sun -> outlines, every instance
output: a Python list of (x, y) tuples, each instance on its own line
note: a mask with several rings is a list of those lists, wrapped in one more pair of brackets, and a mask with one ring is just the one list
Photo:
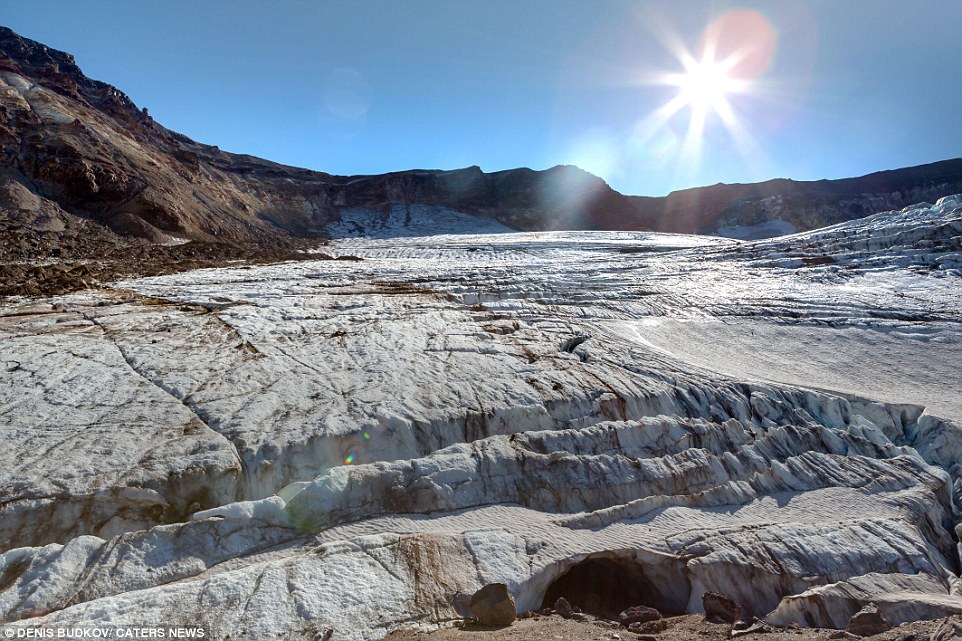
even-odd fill
[[(720, 14), (706, 26), (696, 47), (691, 47), (674, 28), (655, 13), (648, 13), (651, 33), (680, 64), (675, 71), (653, 70), (640, 73), (641, 84), (671, 87), (674, 93), (636, 125), (632, 141), (638, 148), (645, 148), (654, 140), (664, 141), (661, 147), (652, 146), (663, 159), (669, 154), (677, 155), (678, 171), (691, 173), (700, 166), (705, 143), (715, 148), (731, 145), (748, 163), (757, 164), (765, 153), (748, 126), (752, 120), (739, 110), (750, 109), (756, 114), (764, 107), (759, 100), (770, 98), (772, 85), (761, 79), (772, 67), (777, 44), (777, 32), (764, 15), (756, 11), (737, 9)], [(679, 121), (687, 115), (687, 129)]]
[(737, 82), (729, 76), (729, 65), (705, 57), (700, 62), (692, 60), (687, 61), (685, 73), (679, 74), (677, 81), (680, 91), (680, 99), (695, 110), (705, 112), (711, 109), (717, 112), (724, 112), (727, 107), (727, 95), (738, 90)]
[(700, 159), (703, 138), (706, 130), (706, 124), (710, 117), (717, 117), (734, 137), (745, 139), (745, 134), (733, 111), (729, 96), (746, 91), (745, 82), (733, 77), (734, 57), (729, 56), (721, 60), (715, 58), (715, 52), (709, 49), (705, 51), (699, 60), (684, 49), (679, 57), (684, 72), (664, 75), (665, 84), (677, 87), (678, 94), (654, 114), (656, 118), (666, 123), (675, 113), (687, 109), (690, 113), (688, 128), (682, 147), (682, 154), (687, 163), (697, 163)]
[(720, 117), (728, 127), (732, 123), (734, 116), (728, 99), (730, 95), (745, 92), (744, 83), (732, 76), (733, 61), (731, 57), (717, 61), (710, 52), (706, 52), (699, 60), (686, 53), (680, 58), (685, 72), (667, 75), (666, 84), (678, 87), (678, 93), (668, 106), (673, 113), (687, 107), (691, 112), (691, 126), (700, 133), (708, 116), (714, 114)]

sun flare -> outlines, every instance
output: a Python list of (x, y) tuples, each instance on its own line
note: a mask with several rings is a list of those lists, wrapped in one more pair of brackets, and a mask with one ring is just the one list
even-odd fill
[(711, 107), (717, 111), (726, 100), (726, 96), (737, 89), (736, 83), (728, 74), (727, 66), (705, 57), (701, 62), (690, 62), (684, 74), (680, 74), (678, 81), (681, 96), (687, 105), (691, 105), (694, 109), (705, 110)]
[[(677, 159), (679, 172), (692, 173), (700, 166), (706, 144), (715, 147), (732, 145), (748, 164), (759, 164), (765, 153), (750, 131), (748, 109), (757, 114), (769, 90), (762, 79), (772, 66), (778, 39), (776, 30), (760, 12), (749, 10), (731, 10), (720, 15), (707, 25), (697, 45), (692, 47), (671, 26), (653, 14), (652, 22), (657, 28), (651, 31), (680, 65), (675, 71), (657, 70), (645, 75), (645, 83), (674, 88), (674, 94), (637, 124), (633, 141), (638, 147), (656, 148), (655, 141), (665, 141), (659, 149), (670, 148)], [(669, 152), (661, 150), (662, 158)], [(687, 120), (687, 127), (680, 121)]]

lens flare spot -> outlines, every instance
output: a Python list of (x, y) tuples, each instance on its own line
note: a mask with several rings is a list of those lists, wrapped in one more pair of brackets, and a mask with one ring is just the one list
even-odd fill
[(355, 459), (355, 454), (352, 453), (345, 457), (344, 461), (345, 465), (350, 465), (354, 463)]
[(340, 68), (329, 74), (325, 81), (323, 89), (323, 100), (324, 106), (329, 113), (338, 119), (345, 121), (360, 121), (366, 117), (372, 98), (372, 90), (370, 85), (361, 73), (354, 69), (346, 68)]
[(363, 439), (366, 440), (370, 440), (371, 437), (369, 433), (368, 432), (364, 432), (362, 436)]
[(704, 32), (702, 46), (704, 52), (714, 60), (721, 61), (725, 64), (727, 77), (743, 81), (754, 79), (768, 71), (772, 64), (777, 46), (777, 32), (765, 16), (757, 11), (740, 9), (728, 11), (711, 22)]
[(591, 128), (574, 140), (567, 154), (566, 162), (572, 164), (598, 176), (610, 177), (615, 174), (618, 162), (618, 142), (613, 133), (601, 128)]

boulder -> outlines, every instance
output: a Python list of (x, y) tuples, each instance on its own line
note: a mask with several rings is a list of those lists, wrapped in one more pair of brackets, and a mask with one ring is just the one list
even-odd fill
[(662, 618), (661, 614), (655, 608), (639, 605), (627, 609), (619, 614), (619, 620), (622, 626), (628, 626), (634, 623), (645, 623), (651, 621), (657, 620)]
[(722, 594), (708, 591), (703, 596), (703, 606), (705, 613), (706, 619), (717, 619), (729, 623), (734, 623), (740, 619), (741, 612), (741, 608), (737, 602)]
[(657, 620), (651, 621), (644, 623), (633, 623), (628, 626), (629, 631), (644, 634), (656, 634), (664, 631), (668, 629), (669, 625), (668, 621), (662, 618)]
[(563, 597), (559, 597), (556, 601), (553, 608), (556, 614), (558, 614), (564, 618), (569, 619), (573, 617), (574, 611), (570, 603)]
[(858, 612), (852, 616), (846, 628), (846, 632), (864, 637), (882, 633), (890, 629), (891, 626), (882, 615), (874, 603), (870, 603), (864, 607)]
[(482, 625), (497, 626), (508, 626), (517, 619), (515, 602), (505, 583), (492, 583), (484, 586), (473, 595), (470, 604), (471, 612), (478, 623)]

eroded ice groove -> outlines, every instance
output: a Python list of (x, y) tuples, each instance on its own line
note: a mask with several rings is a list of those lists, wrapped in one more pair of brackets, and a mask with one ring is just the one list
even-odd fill
[(816, 626), (844, 628), (852, 614), (852, 604), (873, 600), (885, 618), (894, 624), (922, 619), (937, 619), (952, 613), (962, 613), (962, 600), (958, 595), (958, 583), (956, 577), (949, 577), (949, 581), (941, 581), (925, 573), (913, 574), (891, 573), (869, 573), (838, 582), (811, 588), (794, 596), (785, 598), (766, 619), (777, 625), (796, 623), (802, 626)]
[(101, 327), (83, 315), (41, 306), (19, 310), (21, 315), (0, 317), (3, 348), (4, 394), (0, 406), (0, 426), (5, 440), (0, 452), (3, 479), (0, 506), (0, 536), (4, 549), (65, 539), (92, 531), (107, 536), (160, 523), (182, 521), (192, 512), (233, 499), (242, 476), (241, 464), (231, 443), (203, 423), (188, 408), (134, 370)]
[[(959, 610), (957, 535), (962, 453), (956, 399), (962, 380), (953, 363), (962, 344), (958, 200), (949, 200), (783, 239), (754, 243), (636, 233), (453, 234), (428, 238), (388, 237), (386, 225), (416, 226), (417, 218), (382, 217), (382, 238), (345, 238), (331, 251), (365, 259), (211, 270), (126, 282), (123, 290), (4, 304), (0, 426), (11, 447), (3, 450), (0, 603), (3, 621), (142, 625), (146, 621), (209, 627), (215, 638), (314, 637), (333, 627), (336, 638), (377, 639), (397, 625), (431, 624), (465, 614), (469, 595), (486, 582), (506, 582), (522, 610), (597, 574), (632, 577), (650, 604), (671, 611), (698, 610), (705, 589), (729, 593), (757, 615), (812, 625), (841, 625), (863, 602), (876, 601), (892, 621)], [(861, 344), (876, 350), (884, 368), (853, 357)], [(724, 368), (727, 353), (740, 355), (741, 369)], [(830, 367), (820, 360), (825, 353), (846, 363)], [(738, 331), (709, 332), (710, 323)]]
[[(376, 638), (398, 620), (436, 621), (461, 612), (467, 597), (484, 582), (503, 581), (510, 585), (522, 608), (538, 607), (556, 579), (588, 559), (616, 559), (622, 572), (633, 568), (660, 590), (650, 595), (651, 603), (671, 612), (697, 607), (703, 589), (725, 589), (761, 616), (783, 596), (866, 573), (921, 573), (947, 599), (952, 564), (931, 541), (926, 511), (945, 502), (945, 492), (937, 473), (887, 487), (884, 481), (867, 490), (839, 487), (807, 491), (780, 492), (744, 504), (711, 509), (674, 506), (597, 529), (571, 529), (548, 513), (518, 507), (498, 506), (411, 519), (394, 518), (327, 530), (322, 539), (300, 538), (272, 551), (262, 549), (277, 539), (278, 528), (258, 519), (210, 519), (121, 537), (87, 569), (81, 591), (62, 594), (66, 581), (36, 581), (37, 575), (54, 576), (71, 568), (66, 547), (13, 551), (22, 573), (5, 595), (11, 619), (19, 613), (56, 611), (44, 617), (47, 623), (108, 622), (122, 626), (136, 616), (168, 616), (172, 624), (197, 620), (216, 632), (223, 625), (235, 636), (255, 638), (258, 634), (296, 634), (314, 624), (335, 627), (346, 638)], [(72, 546), (82, 568), (90, 552), (77, 541)], [(859, 484), (865, 479), (836, 472), (836, 482)], [(366, 529), (408, 533), (395, 535), (365, 534)], [(210, 537), (219, 545), (196, 546)], [(213, 565), (232, 553), (235, 561)], [(859, 461), (854, 457), (847, 470), (857, 469)], [(804, 485), (805, 474), (793, 481)]]
[[(204, 307), (137, 302), (84, 308), (76, 317), (91, 321), (90, 332), (113, 359), (84, 374), (95, 387), (117, 370), (136, 381), (140, 392), (162, 399), (172, 412), (238, 451), (224, 476), (206, 480), (204, 487), (221, 488), (216, 495), (187, 503), (197, 510), (237, 500), (266, 498), (290, 483), (313, 479), (320, 471), (345, 463), (416, 459), (453, 444), (523, 431), (582, 427), (608, 419), (628, 419), (660, 415), (704, 418), (714, 420), (747, 419), (762, 401), (750, 388), (722, 382), (705, 384), (674, 368), (661, 355), (613, 340), (599, 332), (568, 352), (563, 346), (578, 332), (568, 323), (538, 326), (457, 308), (423, 294), (328, 295), (339, 304), (363, 304), (366, 321), (325, 318), (303, 309), (296, 320), (251, 306), (242, 304), (211, 314)], [(37, 528), (20, 518), (24, 545), (67, 540), (78, 533), (109, 534), (125, 529), (106, 530), (100, 511)], [(839, 423), (838, 401), (809, 394), (782, 400), (783, 392), (768, 391), (780, 406), (806, 408), (814, 415)], [(89, 421), (103, 423), (115, 439), (139, 443), (143, 428), (121, 406), (113, 416), (92, 415)], [(174, 420), (165, 428), (163, 414), (156, 413), (157, 428), (178, 437), (185, 428)], [(75, 439), (91, 435), (78, 406)], [(43, 482), (55, 481), (59, 470), (52, 460)], [(125, 476), (115, 481), (115, 492), (124, 492)], [(111, 513), (110, 493), (101, 512)], [(789, 410), (771, 409), (773, 419)], [(172, 521), (160, 514), (153, 523)], [(128, 530), (152, 523), (133, 522)], [(127, 494), (114, 501), (119, 509)]]

